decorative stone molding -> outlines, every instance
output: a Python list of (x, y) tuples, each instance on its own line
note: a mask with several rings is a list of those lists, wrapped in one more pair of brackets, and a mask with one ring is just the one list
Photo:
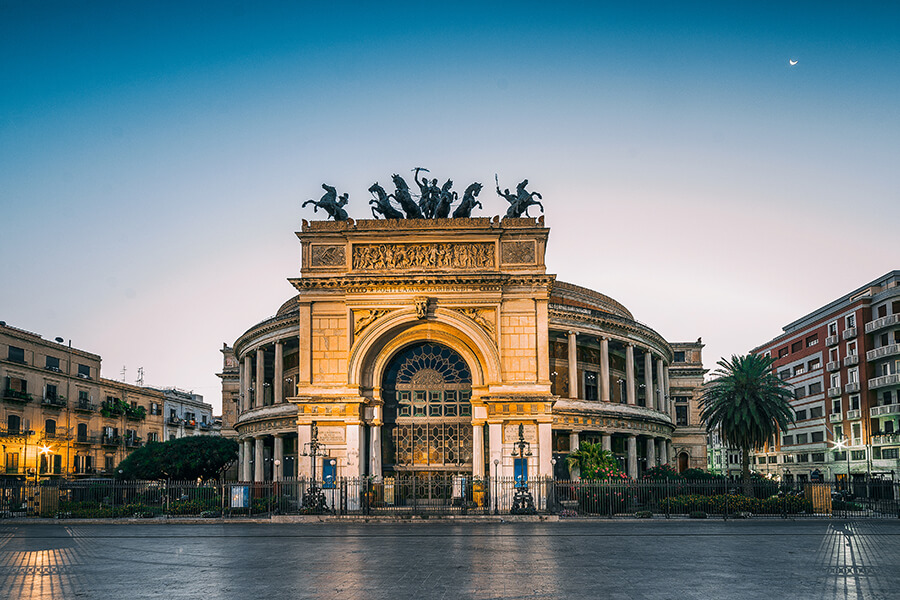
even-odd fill
[(429, 298), (425, 297), (415, 297), (414, 302), (416, 311), (416, 315), (418, 319), (425, 319), (427, 316), (429, 302)]
[(342, 267), (346, 265), (345, 246), (341, 245), (334, 245), (314, 244), (310, 246), (311, 254), (311, 267)]
[(501, 262), (504, 264), (535, 264), (536, 249), (534, 240), (526, 240), (522, 241), (505, 241), (501, 243)]

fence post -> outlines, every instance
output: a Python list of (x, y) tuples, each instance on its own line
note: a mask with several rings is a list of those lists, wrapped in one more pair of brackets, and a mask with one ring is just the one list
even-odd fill
[(723, 513), (723, 520), (727, 522), (727, 519), (729, 500), (728, 479), (726, 474), (725, 483), (725, 499)]

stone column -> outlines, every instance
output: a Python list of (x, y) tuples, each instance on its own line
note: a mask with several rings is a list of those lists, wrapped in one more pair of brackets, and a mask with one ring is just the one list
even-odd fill
[(260, 407), (264, 405), (264, 392), (265, 360), (265, 355), (262, 347), (259, 347), (256, 352), (256, 397), (255, 406)]
[(275, 344), (274, 367), (273, 394), (273, 403), (277, 404), (284, 402), (283, 385), (283, 341), (278, 340)]
[(626, 384), (627, 404), (632, 405), (636, 404), (634, 361), (634, 346), (630, 343), (626, 345)]
[(667, 457), (670, 463), (676, 462), (675, 459), (674, 447), (671, 440), (666, 440)]
[[(489, 433), (489, 444), (491, 475), (493, 477), (498, 475), (502, 477), (504, 469), (502, 451), (502, 425), (499, 423), (488, 423)], [(497, 471), (494, 471), (494, 460), (499, 460), (499, 466)]]
[(610, 401), (609, 371), (609, 340), (606, 338), (601, 338), (600, 347), (600, 365), (601, 401), (608, 402)]
[[(580, 446), (580, 441), (579, 432), (574, 431), (569, 433), (569, 448), (570, 452), (574, 452), (578, 450)], [(580, 479), (580, 468), (577, 466), (575, 466), (570, 469), (570, 475), (572, 479)]]
[(667, 443), (665, 439), (658, 440), (659, 445), (660, 457), (660, 463), (664, 465), (668, 464), (669, 460), (668, 461)]
[(611, 434), (606, 433), (602, 433), (601, 438), (602, 450), (608, 451), (612, 451), (611, 442)]
[(662, 358), (658, 358), (656, 362), (657, 364), (657, 378), (658, 382), (657, 387), (657, 409), (661, 412), (665, 412), (665, 393), (663, 381), (663, 366), (664, 364)]
[(645, 401), (646, 407), (651, 409), (655, 407), (655, 400), (653, 392), (653, 376), (652, 369), (653, 365), (652, 356), (648, 348), (644, 353), (644, 373), (645, 395)]
[(240, 480), (242, 476), (243, 471), (244, 457), (244, 445), (242, 441), (238, 441), (238, 470), (237, 479)]
[(473, 424), (473, 477), (480, 478), (484, 477), (484, 441), (483, 424)]
[(647, 463), (647, 469), (657, 466), (656, 457), (656, 444), (655, 440), (651, 437), (646, 439)]
[(569, 391), (568, 398), (575, 399), (579, 398), (578, 389), (577, 347), (575, 331), (568, 331), (568, 362), (569, 384)]
[(250, 461), (252, 449), (251, 450), (252, 440), (248, 438), (242, 441), (243, 454), (241, 480), (245, 482), (252, 481), (251, 460)]
[(311, 477), (310, 462), (310, 456), (302, 456), (310, 450), (309, 445), (311, 441), (312, 431), (311, 424), (300, 424), (298, 427), (298, 444), (297, 448), (298, 454), (297, 478), (307, 478)]
[(538, 464), (539, 477), (553, 477), (552, 454), (552, 424), (548, 422), (537, 424), (537, 438), (539, 449), (539, 466)]
[(254, 475), (253, 480), (256, 482), (260, 482), (264, 480), (264, 439), (262, 435), (254, 439), (255, 445), (254, 462), (255, 460), (254, 469)]
[(674, 420), (674, 416), (673, 412), (672, 403), (670, 395), (669, 378), (669, 368), (668, 364), (664, 364), (663, 371), (663, 376), (665, 392), (665, 400), (666, 404), (665, 408), (665, 412)]
[(627, 438), (627, 475), (631, 478), (636, 478), (638, 473), (637, 458), (637, 440), (636, 435), (630, 434)]
[(360, 444), (361, 440), (362, 427), (361, 423), (353, 423), (345, 425), (346, 433), (346, 446), (347, 450), (346, 465), (346, 472), (338, 475), (345, 477), (357, 478), (363, 475), (363, 471), (362, 464), (360, 460), (361, 448)]
[(273, 481), (283, 481), (284, 456), (284, 439), (282, 434), (274, 434), (273, 439)]
[(252, 370), (251, 355), (246, 354), (243, 361), (244, 367), (244, 376), (242, 380), (242, 387), (241, 410), (245, 411), (252, 408), (250, 400), (250, 384), (252, 376)]
[(372, 477), (381, 478), (382, 474), (381, 449), (381, 429), (382, 423), (381, 421), (382, 407), (378, 405), (374, 405), (374, 417), (370, 425), (370, 441), (369, 458), (370, 460), (369, 473)]

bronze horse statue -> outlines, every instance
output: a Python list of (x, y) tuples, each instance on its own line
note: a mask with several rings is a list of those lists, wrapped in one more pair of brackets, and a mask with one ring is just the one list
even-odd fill
[(406, 215), (406, 218), (424, 218), (421, 210), (418, 205), (413, 199), (410, 193), (408, 185), (402, 177), (398, 174), (393, 174), (392, 179), (396, 189), (392, 197), (398, 201)]
[(528, 208), (535, 205), (539, 206), (544, 213), (544, 208), (540, 202), (532, 199), (535, 197), (542, 199), (541, 193), (533, 192), (528, 192), (525, 188), (528, 184), (528, 180), (525, 179), (517, 185), (515, 194), (510, 193), (508, 188), (501, 193), (498, 183), (496, 190), (497, 194), (505, 198), (510, 204), (505, 216), (516, 218), (521, 217), (523, 213), (530, 217), (528, 213)]
[(370, 200), (371, 210), (374, 218), (379, 219), (378, 214), (381, 214), (384, 219), (402, 219), (404, 214), (395, 209), (391, 204), (390, 199), (393, 195), (388, 195), (383, 188), (376, 182), (367, 190), (377, 197)]
[(312, 199), (308, 200), (301, 205), (301, 209), (311, 202), (314, 206), (314, 212), (321, 208), (327, 212), (330, 217), (337, 221), (345, 221), (349, 218), (347, 213), (342, 207), (347, 204), (349, 196), (347, 193), (343, 194), (338, 199), (336, 188), (323, 183), (321, 187), (327, 191), (318, 202)]
[(451, 205), (459, 196), (456, 192), (450, 191), (453, 184), (452, 180), (448, 179), (446, 183), (441, 187), (439, 195), (439, 200), (434, 212), (434, 218), (449, 218)]
[(453, 218), (468, 218), (471, 216), (471, 212), (477, 204), (478, 208), (483, 208), (482, 204), (476, 198), (482, 189), (482, 184), (476, 182), (470, 185), (465, 191), (461, 202), (454, 211), (452, 215)]

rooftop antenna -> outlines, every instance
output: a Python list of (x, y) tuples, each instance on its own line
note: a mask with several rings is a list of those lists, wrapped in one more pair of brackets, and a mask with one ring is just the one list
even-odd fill
[(121, 372), (121, 379), (123, 383), (125, 382), (126, 378), (126, 366), (123, 365)]
[(137, 371), (138, 372), (138, 376), (136, 382), (139, 386), (143, 386), (144, 380), (144, 372), (143, 367), (139, 367)]

